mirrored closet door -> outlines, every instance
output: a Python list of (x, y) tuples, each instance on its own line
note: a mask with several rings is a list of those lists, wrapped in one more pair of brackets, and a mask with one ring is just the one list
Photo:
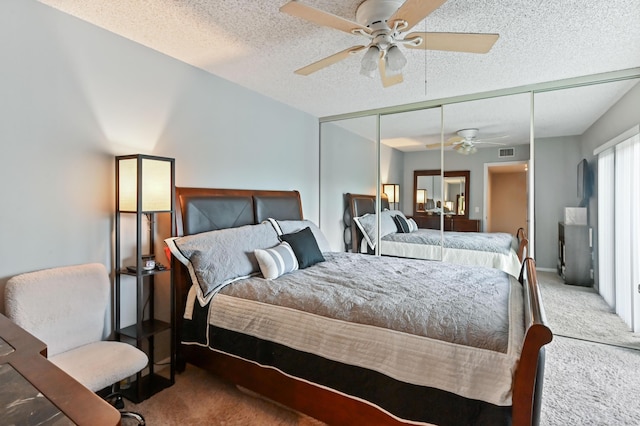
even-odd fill
[(383, 115), (380, 120), (381, 136), (381, 167), (380, 174), (383, 184), (396, 182), (400, 187), (400, 198), (395, 205), (402, 215), (413, 220), (420, 232), (402, 232), (403, 228), (397, 228), (398, 233), (385, 235), (380, 247), (381, 254), (403, 257), (412, 257), (442, 260), (441, 252), (442, 242), (440, 216), (434, 207), (440, 191), (440, 176), (423, 176), (416, 183), (413, 171), (425, 169), (440, 169), (441, 161), (440, 149), (441, 139), (442, 107), (435, 107), (426, 109)]
[(330, 243), (332, 250), (337, 251), (353, 251), (353, 245), (351, 228), (352, 224), (348, 209), (346, 194), (376, 194), (378, 178), (377, 115), (321, 123), (320, 130), (320, 227)]
[(515, 94), (451, 104), (443, 106), (444, 154), (444, 164), (443, 210), (446, 231), (504, 232), (515, 235), (519, 227), (527, 229), (529, 221), (528, 214), (528, 166), (530, 154), (531, 93)]
[[(537, 265), (555, 272), (565, 284), (595, 287), (609, 305), (624, 321), (631, 330), (640, 330), (640, 294), (636, 291), (640, 269), (631, 254), (637, 251), (637, 238), (632, 237), (633, 229), (640, 229), (640, 214), (633, 220), (633, 200), (637, 200), (637, 186), (634, 190), (633, 167), (626, 167), (628, 159), (618, 147), (637, 131), (640, 120), (637, 114), (640, 85), (637, 78), (590, 84), (535, 93), (535, 121), (536, 191)], [(634, 167), (640, 169), (640, 154)]]

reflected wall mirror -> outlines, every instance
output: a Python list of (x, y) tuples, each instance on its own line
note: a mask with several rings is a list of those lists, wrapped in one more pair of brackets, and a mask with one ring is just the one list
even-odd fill
[(470, 183), (470, 171), (444, 171), (444, 186), (443, 184), (440, 170), (416, 170), (414, 173), (414, 201), (413, 216), (435, 215), (456, 216), (468, 219), (469, 213), (466, 207), (467, 206)]

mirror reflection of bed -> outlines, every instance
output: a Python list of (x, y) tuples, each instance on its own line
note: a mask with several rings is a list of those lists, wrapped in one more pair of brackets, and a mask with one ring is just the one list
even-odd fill
[[(422, 218), (414, 213), (414, 217), (408, 217), (398, 210), (390, 210), (386, 194), (381, 195), (380, 224), (380, 238), (378, 242), (376, 196), (363, 194), (346, 194), (350, 216), (354, 223), (351, 227), (352, 252), (375, 254), (377, 250), (381, 255), (431, 260), (439, 260), (455, 264), (481, 266), (499, 269), (515, 277), (519, 276), (523, 261), (526, 255), (528, 240), (524, 228), (514, 229), (513, 234), (505, 233), (461, 232), (446, 230), (450, 226), (455, 226), (455, 222), (447, 226), (447, 222), (454, 220), (444, 215), (431, 215), (424, 213), (424, 219), (434, 218), (434, 222), (442, 220), (445, 225), (444, 230), (421, 227)], [(407, 227), (401, 226), (406, 221)]]
[[(553, 337), (545, 322), (533, 259), (526, 261), (527, 279), (517, 279), (495, 269), (323, 250), (313, 263), (273, 275), (260, 264), (247, 276), (247, 249), (254, 246), (253, 252), (282, 249), (282, 241), (295, 242), (295, 256), (300, 259), (325, 245), (321, 234), (306, 231), (304, 245), (297, 236), (311, 225), (304, 220), (298, 191), (233, 190), (190, 188), (177, 188), (177, 236), (168, 240), (174, 256), (177, 335), (177, 365), (191, 363), (267, 398), (331, 424), (358, 425), (459, 424), (530, 425), (538, 419), (543, 381), (544, 347)], [(455, 318), (454, 326), (436, 333), (419, 319), (440, 317)], [(475, 340), (474, 335), (495, 336), (496, 341), (485, 339)], [(481, 291), (489, 284), (495, 291)], [(392, 316), (405, 320), (388, 322)], [(479, 333), (465, 333), (470, 329), (478, 329)], [(384, 290), (392, 283), (393, 291)]]

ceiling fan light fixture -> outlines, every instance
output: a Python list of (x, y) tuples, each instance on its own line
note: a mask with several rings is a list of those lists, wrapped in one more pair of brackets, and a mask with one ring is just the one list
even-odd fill
[(403, 70), (407, 63), (407, 59), (397, 45), (391, 45), (387, 50), (386, 55), (386, 64), (387, 70), (391, 73), (398, 73)]
[(454, 147), (454, 150), (458, 153), (464, 155), (468, 155), (473, 154), (477, 152), (477, 148), (473, 145), (463, 144), (459, 144)]
[(372, 77), (377, 69), (378, 65), (378, 60), (380, 56), (380, 51), (378, 47), (372, 44), (367, 50), (364, 55), (362, 59), (361, 64), (360, 74), (365, 76)]

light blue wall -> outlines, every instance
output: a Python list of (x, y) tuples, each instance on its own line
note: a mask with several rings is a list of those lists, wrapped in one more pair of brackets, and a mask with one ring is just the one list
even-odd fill
[(0, 5), (0, 51), (3, 55), (0, 70), (0, 138), (3, 156), (0, 171), (0, 198), (2, 202), (2, 234), (5, 242), (0, 249), (0, 301), (4, 300), (4, 285), (11, 276), (28, 271), (69, 264), (101, 262), (111, 269), (114, 207), (114, 155), (143, 153), (174, 157), (176, 161), (176, 181), (179, 186), (276, 189), (298, 189), (301, 193), (305, 217), (315, 221), (319, 218), (319, 188), (318, 120), (314, 117), (221, 79), (35, 1), (1, 0)]

